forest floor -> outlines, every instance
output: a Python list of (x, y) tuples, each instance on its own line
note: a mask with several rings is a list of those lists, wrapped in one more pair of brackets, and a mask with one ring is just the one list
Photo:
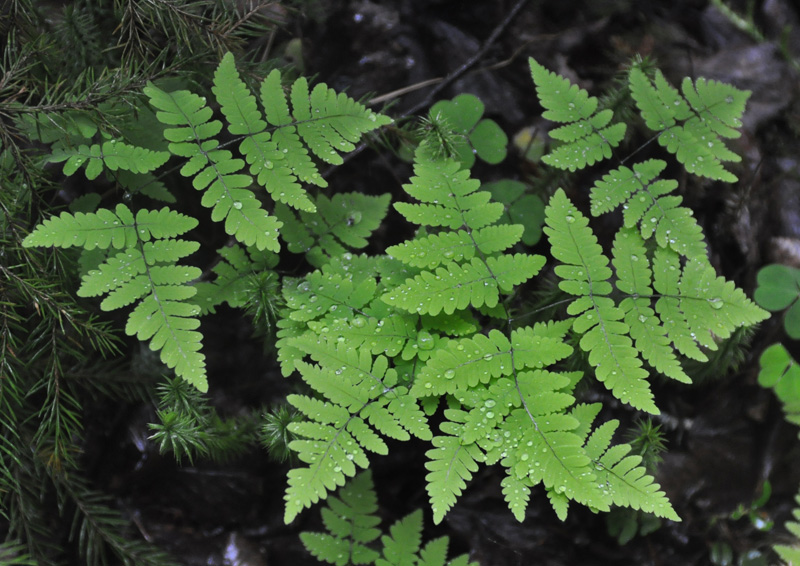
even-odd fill
[[(800, 59), (800, 10), (792, 0), (729, 1), (741, 15), (753, 4), (755, 23), (765, 39), (754, 39), (706, 0), (527, 1), (490, 44), (486, 43), (518, 3), (510, 1), (405, 0), (318, 2), (297, 31), (302, 37), (306, 71), (335, 89), (346, 89), (351, 96), (382, 95), (455, 73), (478, 52), (481, 56), (455, 80), (447, 80), (437, 99), (469, 91), (484, 100), (487, 115), (497, 121), (510, 136), (541, 123), (527, 62), (530, 56), (595, 93), (608, 86), (636, 53), (651, 58), (674, 85), (686, 76), (721, 80), (752, 91), (741, 137), (731, 147), (744, 158), (735, 170), (741, 180), (733, 186), (682, 177), (680, 191), (706, 232), (713, 266), (752, 295), (757, 270), (767, 263), (780, 262), (800, 266), (800, 212), (798, 63)], [(786, 537), (784, 529), (800, 479), (800, 457), (796, 430), (784, 423), (779, 404), (755, 382), (758, 358), (765, 345), (781, 338), (778, 321), (764, 323), (754, 336), (737, 371), (719, 375), (712, 366), (697, 386), (657, 385), (657, 399), (668, 448), (657, 476), (683, 521), (662, 523), (652, 532), (623, 544), (609, 533), (609, 518), (574, 505), (564, 523), (557, 519), (542, 492), (534, 494), (525, 523), (517, 523), (502, 500), (499, 470), (489, 467), (478, 473), (442, 524), (427, 531), (427, 536), (449, 534), (452, 552), (466, 552), (483, 566), (774, 564), (770, 546)], [(187, 564), (256, 566), (315, 563), (299, 543), (298, 532), (317, 527), (318, 509), (306, 513), (289, 527), (282, 523), (286, 465), (275, 463), (259, 450), (226, 465), (196, 463), (178, 468), (170, 457), (160, 457), (147, 438), (153, 407), (140, 406), (115, 413), (109, 430), (107, 415), (98, 414), (93, 458), (96, 480), (116, 496), (142, 534)], [(249, 328), (223, 311), (203, 324), (214, 405), (224, 414), (232, 415), (279, 401), (291, 387)], [(386, 524), (428, 503), (424, 489), (424, 446), (407, 446), (393, 456), (373, 460), (374, 476)], [(399, 191), (410, 170), (367, 149), (336, 173), (331, 185), (369, 192)], [(475, 170), (481, 180), (536, 175), (536, 166), (512, 150), (502, 166)], [(433, 85), (397, 96), (389, 112), (400, 116), (428, 99)], [(773, 493), (764, 505), (738, 519), (734, 512), (756, 500), (767, 481)], [(566, 190), (585, 202), (587, 186), (579, 176)], [(623, 418), (633, 421), (634, 413), (618, 406)]]

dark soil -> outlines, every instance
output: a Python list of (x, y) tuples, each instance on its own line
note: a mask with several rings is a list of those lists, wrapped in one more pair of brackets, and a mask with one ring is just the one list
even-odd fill
[[(526, 62), (529, 55), (596, 94), (609, 85), (634, 54), (651, 57), (675, 85), (685, 76), (714, 78), (752, 91), (742, 137), (732, 145), (744, 160), (735, 167), (741, 182), (731, 186), (680, 176), (681, 193), (705, 229), (714, 266), (751, 294), (757, 270), (768, 262), (800, 263), (800, 214), (798, 66), (800, 59), (800, 9), (792, 0), (727, 1), (741, 15), (753, 3), (755, 23), (767, 39), (757, 42), (704, 0), (649, 1), (619, 0), (530, 0), (474, 64), (436, 96), (444, 99), (466, 91), (477, 95), (509, 135), (539, 123), (540, 114)], [(780, 539), (800, 478), (797, 431), (785, 424), (777, 402), (756, 384), (757, 358), (764, 346), (781, 338), (778, 321), (763, 324), (737, 372), (711, 374), (697, 386), (656, 385), (661, 424), (670, 447), (658, 475), (683, 522), (663, 522), (657, 530), (621, 546), (608, 532), (607, 517), (573, 505), (565, 523), (557, 520), (542, 491), (535, 492), (524, 524), (516, 522), (501, 498), (499, 469), (481, 469), (441, 526), (428, 528), (426, 536), (450, 535), (452, 552), (467, 552), (483, 565), (690, 565), (734, 563), (711, 558), (725, 547), (744, 565), (775, 563), (768, 547)], [(195, 464), (178, 467), (146, 440), (154, 409), (142, 406), (99, 418), (87, 450), (98, 485), (114, 493), (142, 536), (166, 548), (185, 564), (254, 566), (316, 563), (299, 544), (298, 532), (318, 526), (318, 508), (307, 512), (289, 527), (282, 523), (286, 466), (273, 462), (259, 449), (228, 465)], [(381, 95), (455, 72), (478, 51), (515, 6), (516, 1), (398, 0), (380, 2), (318, 2), (301, 26), (306, 68), (319, 79), (354, 96)], [(281, 400), (294, 384), (282, 377), (242, 317), (223, 311), (203, 322), (213, 402), (225, 416), (255, 410)], [(424, 445), (405, 444), (372, 462), (385, 525), (419, 507), (428, 508), (424, 485)], [(409, 174), (407, 165), (366, 150), (331, 175), (332, 190), (397, 191)], [(483, 180), (507, 177), (522, 179), (536, 171), (513, 151), (501, 167), (475, 169)], [(766, 479), (772, 484), (773, 496), (754, 518), (733, 519), (732, 511), (755, 500)], [(398, 116), (426, 101), (432, 86), (399, 96), (389, 111)], [(564, 188), (578, 200), (586, 200), (586, 179), (570, 178)], [(378, 238), (379, 248), (408, 229), (399, 225)], [(637, 417), (632, 411), (616, 406), (616, 417), (630, 423)], [(773, 530), (760, 531), (758, 520), (776, 521)]]

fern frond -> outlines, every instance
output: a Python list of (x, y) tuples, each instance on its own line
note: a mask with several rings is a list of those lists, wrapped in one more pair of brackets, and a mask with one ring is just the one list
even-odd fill
[(683, 200), (678, 196), (668, 196), (679, 184), (673, 180), (657, 179), (667, 164), (660, 160), (651, 159), (634, 165), (633, 169), (623, 166), (613, 170), (595, 183), (591, 193), (591, 211), (594, 216), (611, 211), (623, 203), (623, 219), (625, 228), (632, 228), (639, 224), (642, 236), (648, 238), (654, 235), (658, 246), (669, 247), (688, 258), (703, 258), (707, 253), (701, 230), (690, 209), (678, 206)]
[(566, 292), (579, 297), (568, 306), (568, 314), (577, 315), (573, 327), (581, 335), (580, 347), (589, 353), (589, 361), (596, 369), (597, 378), (607, 386), (618, 398), (640, 409), (658, 414), (647, 380), (648, 373), (643, 367), (629, 336), (629, 327), (624, 321), (625, 315), (609, 296), (612, 288), (608, 280), (611, 276), (607, 259), (588, 225), (588, 221), (572, 204), (560, 188), (552, 197), (546, 211), (546, 225), (544, 229), (550, 240), (553, 256), (564, 264), (554, 268), (562, 280), (558, 286)]
[(200, 350), (202, 335), (197, 331), (199, 308), (189, 301), (197, 291), (188, 283), (201, 275), (197, 267), (176, 265), (177, 261), (196, 251), (199, 246), (196, 242), (173, 239), (197, 226), (197, 220), (166, 208), (157, 211), (139, 210), (135, 215), (123, 204), (118, 204), (115, 212), (105, 209), (92, 213), (63, 213), (40, 224), (23, 242), (24, 246), (55, 246), (64, 247), (81, 246), (87, 249), (114, 247), (123, 250), (109, 257), (95, 269), (84, 276), (78, 295), (88, 297), (108, 294), (101, 304), (102, 310), (113, 310), (138, 302), (129, 316), (125, 331), (129, 335), (135, 335), (141, 340), (150, 340), (150, 349), (160, 351), (161, 360), (178, 374), (202, 391), (206, 391), (205, 360)]
[(190, 158), (181, 169), (182, 176), (193, 177), (192, 183), (196, 189), (205, 191), (200, 203), (212, 209), (212, 221), (225, 221), (225, 231), (246, 245), (255, 245), (259, 250), (268, 249), (275, 252), (279, 250), (278, 233), (281, 223), (265, 211), (249, 187), (252, 182), (250, 176), (240, 173), (245, 163), (240, 159), (233, 158), (231, 152), (218, 148), (219, 144), (213, 137), (221, 131), (222, 123), (216, 120), (210, 120), (213, 111), (205, 105), (205, 99), (188, 91), (165, 92), (149, 82), (144, 91), (157, 111), (156, 115), (159, 121), (173, 127), (164, 129), (164, 136), (169, 142), (169, 150), (175, 155)]
[(550, 132), (551, 137), (564, 143), (543, 157), (541, 161), (558, 168), (574, 171), (611, 157), (611, 150), (621, 142), (625, 135), (626, 127), (624, 123), (611, 124), (613, 112), (609, 109), (598, 111), (598, 101), (596, 97), (589, 96), (588, 92), (570, 83), (567, 79), (549, 71), (533, 59), (529, 57), (529, 65), (540, 103), (545, 109), (542, 115), (546, 119), (566, 124)]
[(422, 225), (446, 227), (455, 230), (462, 227), (473, 230), (492, 224), (500, 218), (504, 209), (501, 203), (490, 202), (491, 194), (487, 191), (476, 192), (480, 187), (480, 182), (476, 179), (471, 179), (469, 170), (462, 170), (460, 162), (450, 159), (434, 161), (423, 159), (416, 159), (414, 166), (415, 176), (411, 178), (411, 183), (403, 186), (407, 193), (424, 204), (395, 203), (395, 208), (411, 222)]
[(684, 383), (691, 383), (691, 379), (686, 374), (676, 357), (666, 330), (651, 307), (651, 298), (653, 291), (651, 286), (652, 274), (646, 248), (641, 238), (634, 232), (622, 228), (618, 233), (613, 246), (613, 262), (618, 279), (616, 283), (617, 288), (628, 295), (618, 305), (625, 314), (624, 319), (629, 328), (630, 335), (637, 349), (645, 360), (655, 369), (665, 375)]
[(728, 338), (736, 327), (753, 325), (768, 318), (769, 314), (751, 301), (731, 282), (717, 276), (712, 267), (705, 262), (697, 260), (689, 261), (681, 272), (677, 255), (670, 250), (658, 248), (653, 259), (654, 289), (660, 295), (656, 303), (656, 310), (677, 350), (694, 359), (704, 361), (706, 357), (696, 344), (712, 350), (718, 349), (715, 337)]
[(426, 476), (427, 490), (434, 515), (434, 522), (438, 524), (447, 512), (452, 507), (472, 476), (478, 469), (478, 462), (484, 461), (484, 454), (476, 444), (463, 441), (459, 436), (459, 427), (452, 419), (452, 410), (448, 416), (451, 420), (442, 424), (440, 429), (448, 435), (434, 437), (432, 441), (433, 449), (427, 451), (426, 455), (429, 460), (425, 465), (429, 472)]
[(85, 178), (92, 180), (98, 177), (103, 170), (104, 165), (110, 171), (122, 170), (140, 174), (151, 172), (164, 164), (169, 157), (168, 153), (134, 146), (112, 139), (101, 144), (81, 145), (76, 148), (57, 148), (47, 160), (51, 162), (60, 162), (65, 161), (62, 172), (67, 176), (71, 176), (82, 166), (86, 167)]
[(699, 79), (693, 83), (690, 78), (685, 78), (681, 86), (682, 95), (670, 85), (661, 72), (657, 70), (652, 81), (639, 66), (632, 66), (629, 75), (630, 91), (648, 127), (659, 133), (658, 141), (684, 165), (687, 171), (713, 179), (732, 183), (737, 181), (737, 177), (725, 169), (721, 162), (739, 162), (741, 158), (726, 147), (721, 138), (736, 138), (740, 136), (741, 119), (750, 91), (740, 90), (730, 85), (711, 80)]
[[(400, 519), (390, 526), (388, 533), (382, 535), (377, 527), (380, 521), (377, 515), (378, 508), (371, 473), (366, 471), (359, 474), (328, 499), (328, 506), (322, 509), (322, 517), (327, 533), (304, 533), (299, 534), (304, 545), (318, 559), (338, 566), (364, 564), (373, 564), (380, 566), (478, 566), (469, 562), (465, 554), (447, 562), (448, 537), (440, 537), (422, 546), (422, 512), (418, 510)], [(380, 554), (368, 546), (379, 537), (383, 546)]]
[(504, 250), (516, 244), (522, 237), (523, 229), (522, 225), (494, 225), (475, 230), (470, 233), (464, 230), (429, 235), (412, 240), (387, 248), (386, 253), (412, 266), (421, 268), (432, 269), (449, 260), (459, 262), (472, 259), (476, 253), (491, 255)]
[(641, 456), (629, 455), (631, 448), (628, 444), (618, 444), (609, 448), (612, 437), (619, 424), (617, 420), (610, 420), (599, 426), (591, 435), (586, 444), (586, 453), (593, 463), (597, 475), (596, 480), (608, 492), (616, 505), (638, 509), (675, 521), (680, 521), (660, 487), (641, 464)]
[(543, 336), (532, 327), (513, 330), (510, 341), (501, 331), (491, 330), (487, 336), (478, 333), (473, 337), (450, 341), (445, 348), (439, 348), (418, 375), (412, 389), (412, 394), (419, 396), (440, 395), (476, 386), (480, 383), (487, 384), (494, 378), (511, 375), (515, 370), (546, 367), (571, 355), (572, 349), (558, 338)]
[(500, 293), (509, 293), (517, 285), (536, 275), (544, 264), (544, 256), (521, 254), (489, 257), (484, 260), (475, 257), (468, 263), (460, 264), (451, 262), (433, 272), (425, 271), (403, 285), (383, 295), (383, 301), (411, 312), (436, 315), (443, 310), (447, 315), (470, 306), (479, 307), (483, 306), (494, 307), (499, 303)]
[(72, 247), (82, 247), (88, 250), (96, 248), (106, 249), (110, 247), (121, 249), (135, 246), (138, 241), (146, 242), (153, 238), (170, 238), (186, 233), (197, 225), (197, 220), (166, 208), (156, 211), (142, 209), (137, 212), (135, 217), (128, 207), (120, 203), (113, 212), (107, 209), (100, 209), (95, 213), (75, 213), (63, 212), (58, 216), (47, 219), (22, 241), (24, 247), (40, 247), (53, 246), (65, 248)]
[(422, 510), (417, 510), (398, 521), (390, 527), (389, 535), (385, 535), (380, 538), (383, 544), (383, 556), (375, 562), (376, 566), (400, 566), (408, 564), (414, 564), (422, 542)]
[(418, 409), (416, 400), (409, 395), (405, 387), (397, 385), (397, 372), (389, 367), (387, 358), (383, 356), (374, 357), (365, 350), (354, 350), (342, 342), (330, 342), (310, 336), (301, 336), (292, 341), (293, 345), (309, 355), (319, 366), (297, 361), (296, 366), (306, 383), (327, 400), (323, 401), (300, 395), (290, 395), (288, 401), (307, 417), (309, 421), (293, 423), (288, 428), (303, 439), (291, 442), (290, 447), (308, 467), (292, 469), (289, 473), (286, 500), (285, 521), (289, 522), (304, 508), (322, 498), (337, 485), (343, 485), (346, 477), (355, 475), (357, 465), (363, 468), (369, 466), (365, 450), (385, 455), (389, 449), (376, 431), (390, 437), (406, 440), (411, 433), (429, 440), (430, 434), (423, 413)]
[(370, 470), (359, 474), (338, 491), (336, 497), (332, 496), (328, 498), (328, 506), (322, 510), (322, 517), (327, 533), (302, 532), (300, 536), (302, 543), (311, 554), (317, 558), (338, 566), (344, 566), (348, 564), (369, 564), (374, 562), (380, 555), (366, 545), (380, 537), (380, 531), (376, 528), (380, 521), (377, 515), (378, 507)]

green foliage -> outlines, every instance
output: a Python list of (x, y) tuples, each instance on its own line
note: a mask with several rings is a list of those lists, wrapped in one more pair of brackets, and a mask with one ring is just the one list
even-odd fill
[(800, 368), (784, 346), (777, 342), (765, 349), (760, 358), (760, 370), (758, 378), (759, 384), (763, 387), (774, 389), (776, 395), (782, 403), (788, 421), (800, 426)]
[(536, 87), (539, 100), (545, 111), (542, 115), (546, 119), (565, 124), (550, 131), (550, 137), (562, 143), (542, 158), (543, 162), (554, 167), (575, 171), (610, 157), (613, 149), (619, 145), (625, 134), (627, 126), (623, 123), (611, 124), (613, 112), (608, 109), (598, 111), (598, 98), (589, 96), (586, 91), (571, 83), (566, 79), (548, 70), (534, 60), (529, 59), (531, 73)]
[[(350, 151), (362, 134), (388, 122), (389, 118), (375, 114), (349, 98), (318, 84), (310, 93), (305, 78), (294, 82), (291, 89), (292, 115), (276, 70), (261, 83), (261, 99), (268, 121), (263, 120), (254, 97), (236, 72), (232, 54), (225, 55), (215, 74), (213, 88), (231, 134), (242, 136), (239, 149), (250, 166), (250, 175), (241, 173), (245, 162), (220, 146), (214, 137), (223, 127), (201, 96), (184, 90), (167, 92), (150, 83), (144, 90), (157, 110), (156, 118), (168, 127), (162, 131), (171, 153), (186, 159), (180, 174), (193, 178), (193, 187), (205, 191), (200, 203), (212, 209), (211, 220), (224, 223), (225, 231), (246, 245), (255, 247), (251, 261), (234, 251), (224, 254), (229, 262), (218, 267), (216, 281), (200, 285), (201, 295), (193, 300), (198, 288), (188, 284), (201, 275), (199, 268), (175, 264), (198, 249), (198, 243), (175, 238), (197, 226), (197, 220), (164, 207), (159, 211), (140, 210), (135, 214), (120, 202), (114, 212), (103, 208), (94, 213), (63, 213), (42, 223), (22, 243), (29, 247), (49, 246), (94, 248), (121, 250), (84, 275), (78, 295), (90, 297), (108, 294), (100, 308), (111, 311), (140, 301), (129, 316), (126, 332), (150, 343), (167, 366), (202, 391), (208, 390), (197, 315), (225, 301), (234, 306), (242, 306), (242, 291), (251, 291), (245, 270), (255, 273), (275, 264), (275, 258), (263, 254), (279, 250), (278, 231), (282, 223), (264, 210), (250, 186), (254, 177), (276, 200), (309, 212), (318, 209), (298, 186), (299, 179), (325, 185), (302, 142), (319, 158), (333, 164), (341, 163), (339, 152)], [(87, 159), (87, 179), (97, 178), (104, 166), (110, 171), (125, 169), (138, 174), (147, 173), (165, 163), (166, 154), (111, 141), (68, 151), (59, 147), (51, 160), (66, 160), (64, 174), (72, 174)], [(328, 223), (320, 238), (324, 251), (345, 250), (332, 236), (349, 246), (366, 246), (365, 236), (376, 227), (383, 215), (372, 213), (370, 197), (355, 194), (343, 202), (338, 194), (331, 202), (320, 195), (320, 216)], [(174, 425), (183, 421), (174, 415), (167, 420)], [(350, 206), (354, 203), (363, 203), (364, 212)], [(84, 128), (86, 135), (94, 135), (96, 129)], [(267, 122), (276, 129), (267, 132)]]
[[(772, 389), (782, 405), (787, 421), (800, 426), (800, 368), (785, 346), (779, 342), (767, 347), (761, 355), (758, 382), (763, 387)], [(798, 318), (797, 299), (798, 293), (798, 269), (780, 265), (768, 265), (760, 270), (757, 277), (758, 286), (755, 292), (755, 298), (763, 307), (775, 312), (790, 307), (784, 319), (784, 328), (789, 336), (796, 339), (800, 334), (800, 322)], [(774, 548), (781, 558), (789, 564), (800, 562), (800, 522), (800, 493), (796, 497), (797, 506), (793, 511), (794, 520), (785, 524), (786, 528), (795, 538), (795, 545), (776, 545)]]
[[(538, 274), (546, 259), (520, 250), (524, 230), (537, 226), (509, 223), (506, 209), (447, 151), (434, 151), (435, 135), (423, 139), (414, 159), (414, 177), (403, 187), (411, 200), (393, 205), (407, 220), (422, 227), (413, 238), (387, 248), (385, 258), (344, 254), (320, 264), (321, 254), (312, 255), (317, 271), (283, 288), (286, 307), (280, 312), (278, 349), (285, 375), (296, 369), (317, 396), (290, 396), (290, 402), (306, 416), (306, 423), (290, 426), (301, 439), (291, 445), (307, 465), (290, 471), (286, 521), (370, 464), (366, 453), (385, 454), (388, 447), (380, 435), (405, 440), (412, 434), (430, 440), (426, 480), (435, 522), (441, 521), (481, 465), (499, 463), (505, 469), (502, 490), (512, 512), (522, 521), (532, 487), (542, 483), (558, 516), (565, 517), (570, 500), (604, 511), (615, 505), (679, 520), (643, 463), (627, 444), (611, 445), (617, 421), (592, 425), (601, 406), (578, 404), (574, 388), (582, 376), (558, 366), (574, 354), (565, 339), (572, 328), (598, 379), (620, 400), (644, 411), (659, 413), (647, 379), (651, 369), (682, 382), (691, 382), (680, 364), (682, 355), (700, 360), (739, 327), (752, 325), (768, 316), (737, 289), (714, 273), (707, 261), (702, 236), (690, 213), (665, 196), (676, 183), (656, 179), (666, 165), (654, 160), (634, 165), (629, 175), (640, 184), (622, 180), (623, 168), (593, 190), (598, 214), (624, 204), (630, 211), (607, 256), (583, 216), (560, 189), (544, 210), (548, 239), (562, 290), (572, 296), (565, 321), (543, 321), (515, 328), (510, 312), (517, 290)], [(531, 69), (547, 116), (567, 124), (554, 136), (564, 142), (548, 158), (576, 170), (610, 156), (626, 131), (624, 125), (611, 125), (614, 112), (598, 109), (598, 101), (532, 62)], [(482, 113), (464, 99), (464, 116), (441, 116), (455, 132), (458, 118), (472, 126)], [(423, 412), (436, 412), (442, 398), (447, 400), (438, 433), (428, 433)], [(522, 190), (501, 188), (495, 192), (508, 204), (520, 198)], [(396, 396), (413, 416), (408, 421), (391, 409)], [(369, 420), (374, 406), (384, 411)], [(456, 114), (457, 104), (442, 106)]]
[(725, 146), (722, 138), (731, 139), (740, 137), (741, 117), (751, 92), (740, 90), (727, 84), (701, 78), (694, 82), (688, 77), (683, 80), (680, 92), (671, 86), (660, 71), (656, 69), (654, 78), (648, 77), (640, 67), (634, 66), (630, 69), (629, 82), (631, 93), (648, 128), (658, 133), (658, 142), (677, 158), (689, 172), (716, 180), (735, 182), (738, 178), (723, 167), (722, 162), (738, 162), (741, 158)]
[[(426, 136), (429, 142), (426, 146), (436, 152), (436, 147), (446, 147), (445, 156), (452, 157), (460, 161), (465, 168), (470, 168), (474, 165), (476, 156), (490, 164), (497, 164), (504, 160), (507, 154), (508, 139), (505, 133), (493, 119), (481, 118), (484, 112), (483, 102), (474, 95), (463, 93), (450, 100), (443, 100), (436, 103), (429, 110), (430, 118), (427, 123), (436, 137)], [(451, 138), (447, 135), (446, 130), (451, 130), (456, 136)], [(444, 144), (440, 143), (444, 139)]]
[(166, 208), (156, 211), (141, 209), (135, 215), (126, 205), (119, 203), (114, 212), (102, 208), (96, 213), (62, 213), (47, 220), (35, 229), (22, 243), (27, 247), (57, 246), (65, 248), (79, 246), (91, 251), (96, 248), (121, 251), (107, 257), (97, 268), (84, 275), (78, 294), (87, 298), (108, 294), (99, 306), (106, 311), (118, 309), (139, 302), (127, 318), (126, 333), (150, 342), (150, 349), (160, 352), (161, 360), (177, 374), (202, 391), (207, 391), (204, 355), (200, 352), (202, 335), (197, 330), (199, 308), (189, 301), (197, 291), (188, 283), (200, 276), (200, 269), (190, 266), (182, 266), (175, 264), (198, 249), (199, 243), (174, 238), (189, 231), (198, 224), (195, 219)]
[(767, 316), (730, 282), (716, 276), (712, 268), (699, 259), (693, 259), (681, 267), (678, 254), (668, 248), (659, 247), (649, 253), (641, 234), (624, 228), (619, 231), (612, 250), (617, 277), (616, 288), (626, 296), (617, 306), (612, 296), (610, 263), (588, 226), (588, 221), (571, 203), (562, 191), (557, 191), (548, 206), (546, 232), (550, 240), (553, 256), (563, 264), (556, 267), (556, 274), (562, 278), (561, 289), (577, 297), (568, 307), (568, 314), (578, 315), (572, 328), (581, 335), (580, 347), (589, 353), (589, 361), (596, 369), (597, 377), (620, 399), (642, 410), (657, 413), (640, 356), (661, 373), (678, 381), (691, 382), (678, 361), (676, 352), (697, 359), (706, 358), (699, 346), (712, 350), (718, 348), (714, 337), (727, 338), (737, 326), (756, 324)]
[[(318, 560), (338, 566), (353, 564), (372, 564), (379, 566), (477, 566), (469, 561), (466, 554), (447, 561), (448, 537), (441, 537), (422, 545), (422, 533), (423, 529), (422, 512), (418, 510), (399, 520), (389, 527), (388, 533), (382, 535), (378, 526), (381, 519), (377, 516), (378, 506), (370, 471), (366, 471), (359, 474), (338, 491), (337, 497), (329, 496), (327, 506), (321, 509), (322, 519), (327, 532), (302, 532), (300, 537), (307, 550)], [(380, 536), (382, 552), (372, 548)]]
[[(786, 563), (791, 565), (800, 562), (800, 546), (797, 542), (793, 545), (777, 545), (773, 548)], [(796, 541), (800, 541), (800, 492), (795, 497), (796, 506), (792, 513), (794, 520), (786, 523), (787, 530), (795, 537)]]
[[(17, 252), (62, 258), (61, 252), (34, 248), (81, 248), (82, 256), (63, 273), (81, 274), (78, 297), (102, 297), (101, 311), (130, 308), (125, 332), (149, 343), (177, 377), (162, 387), (152, 440), (180, 460), (233, 458), (257, 439), (294, 457), (284, 498), (286, 523), (323, 498), (329, 502), (322, 515), (328, 533), (306, 533), (302, 540), (314, 555), (335, 564), (351, 563), (444, 565), (447, 543), (443, 538), (422, 546), (422, 512), (401, 519), (381, 537), (369, 472), (371, 459), (414, 437), (426, 443), (426, 487), (436, 524), (442, 521), (481, 466), (499, 465), (502, 494), (515, 518), (524, 520), (533, 488), (541, 484), (557, 516), (564, 520), (571, 500), (599, 512), (621, 507), (680, 521), (654, 477), (647, 449), (614, 442), (619, 421), (603, 417), (601, 402), (583, 403), (581, 392), (594, 375), (609, 391), (604, 395), (640, 411), (659, 412), (648, 378), (654, 372), (688, 384), (681, 358), (703, 359), (738, 328), (753, 325), (768, 316), (709, 266), (701, 229), (673, 191), (678, 183), (660, 177), (667, 163), (656, 158), (609, 171), (589, 189), (593, 216), (622, 207), (623, 224), (606, 251), (564, 189), (556, 189), (548, 204), (513, 181), (484, 186), (469, 173), (475, 154), (490, 164), (504, 159), (507, 139), (476, 98), (466, 94), (434, 106), (414, 158), (414, 174), (390, 213), (390, 194), (320, 193), (327, 185), (319, 164), (338, 165), (366, 134), (392, 121), (344, 95), (300, 77), (284, 85), (281, 72), (273, 69), (261, 82), (238, 70), (229, 52), (214, 70), (210, 98), (185, 89), (187, 82), (141, 77), (149, 108), (115, 126), (71, 108), (53, 118), (40, 108), (15, 121), (15, 128), (52, 147), (48, 162), (64, 162), (64, 175), (83, 174), (94, 189), (107, 182), (115, 190), (76, 198), (70, 211), (44, 220), (23, 240)], [(207, 390), (199, 317), (222, 309), (245, 309), (262, 329), (275, 325), (275, 347), (283, 375), (300, 377), (287, 405), (262, 418), (221, 419), (200, 394)], [(748, 93), (710, 81), (684, 82), (682, 93), (634, 66), (627, 84), (645, 123), (689, 171), (723, 181), (732, 177), (720, 163), (736, 159), (719, 140), (733, 137)], [(530, 68), (545, 117), (561, 124), (549, 133), (557, 143), (542, 162), (572, 172), (610, 159), (630, 129), (597, 99), (531, 60)], [(24, 457), (15, 427), (41, 420), (42, 428), (27, 434), (39, 451), (52, 450), (52, 462), (68, 462), (69, 439), (80, 433), (72, 389), (36, 382), (49, 401), (40, 413), (15, 411), (26, 402), (26, 382), (14, 380), (2, 416), (9, 455)], [(554, 272), (569, 300), (565, 318), (557, 320), (521, 310), (543, 271)], [(370, 238), (394, 212), (419, 228), (413, 236), (378, 253), (367, 253)], [(70, 500), (84, 503), (82, 515), (118, 527), (102, 499), (75, 483)], [(25, 189), (4, 158), (0, 164), (15, 189), (2, 198), (19, 209), (25, 206)], [(193, 259), (198, 263), (217, 253), (206, 269), (184, 263), (219, 228), (229, 237)], [(102, 533), (88, 539), (83, 552), (93, 562), (115, 539)], [(529, 250), (545, 232), (554, 265)], [(3, 472), (19, 510), (30, 497)], [(589, 372), (571, 371), (569, 364), (579, 356), (572, 344), (587, 354)], [(304, 256), (286, 270), (279, 239), (290, 253)], [(4, 304), (16, 326), (24, 330), (23, 314)], [(142, 204), (147, 197), (171, 203), (157, 211)], [(20, 288), (19, 298), (40, 297), (36, 289)], [(181, 178), (172, 178), (165, 161), (176, 162)], [(10, 534), (19, 537), (27, 525), (15, 525)], [(199, 202), (210, 218), (196, 218)], [(120, 195), (125, 202), (103, 203)]]
[(773, 312), (781, 311), (788, 308), (784, 318), (784, 328), (789, 337), (800, 340), (800, 304), (797, 300), (800, 290), (800, 270), (784, 265), (774, 264), (766, 266), (759, 270), (757, 277), (757, 286), (754, 296), (755, 301), (764, 308)]

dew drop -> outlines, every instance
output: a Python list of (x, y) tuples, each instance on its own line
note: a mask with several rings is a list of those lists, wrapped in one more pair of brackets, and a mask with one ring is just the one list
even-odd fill
[(428, 331), (422, 330), (418, 335), (417, 340), (417, 344), (421, 350), (431, 350), (434, 346), (434, 340), (432, 335)]
[(455, 372), (453, 369), (449, 369), (444, 372), (444, 376), (446, 379), (450, 379), (454, 378), (455, 374)]
[(242, 208), (242, 203), (239, 201), (234, 201), (232, 206), (238, 210)]

